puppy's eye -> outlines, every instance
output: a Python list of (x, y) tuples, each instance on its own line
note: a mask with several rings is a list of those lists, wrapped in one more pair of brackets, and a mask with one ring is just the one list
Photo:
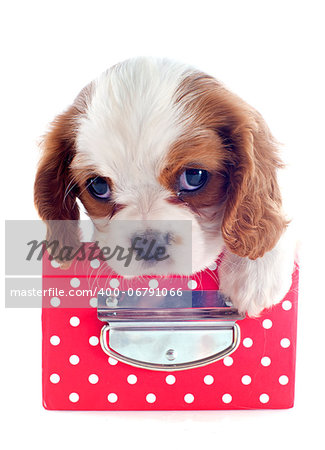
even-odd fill
[(107, 183), (104, 178), (98, 177), (94, 177), (96, 178), (91, 178), (87, 180), (87, 188), (90, 194), (94, 197), (98, 199), (108, 199), (110, 195), (111, 192), (109, 187)]
[(186, 169), (181, 175), (179, 181), (180, 186), (180, 190), (185, 191), (192, 191), (200, 189), (206, 183), (208, 176), (208, 172), (205, 170), (192, 168), (194, 169)]

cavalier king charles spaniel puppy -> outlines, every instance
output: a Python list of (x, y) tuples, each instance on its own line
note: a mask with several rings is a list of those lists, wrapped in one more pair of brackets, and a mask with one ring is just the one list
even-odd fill
[[(43, 152), (35, 181), (35, 203), (41, 217), (48, 225), (48, 239), (57, 239), (75, 245), (80, 243), (77, 227), (79, 216), (77, 198), (81, 201), (94, 224), (94, 239), (102, 245), (112, 244), (114, 240), (128, 248), (136, 235), (153, 237), (162, 245), (168, 246), (169, 258), (155, 264), (144, 264), (140, 261), (133, 262), (133, 275), (154, 274), (165, 275), (174, 274), (189, 275), (205, 269), (222, 255), (219, 271), (220, 289), (240, 312), (253, 316), (258, 315), (263, 309), (281, 301), (289, 289), (294, 262), (294, 252), (286, 230), (288, 223), (282, 211), (281, 196), (277, 180), (277, 170), (282, 167), (275, 142), (265, 122), (258, 112), (212, 77), (188, 66), (166, 60), (136, 58), (113, 66), (83, 89), (69, 108), (54, 120), (43, 142)], [(174, 225), (180, 221), (191, 224), (191, 237), (182, 234), (182, 229)], [(192, 264), (185, 271), (184, 256), (190, 246), (192, 254)], [(118, 273), (123, 273), (119, 261), (109, 264)], [(60, 223), (65, 220), (72, 221), (63, 234)], [(147, 221), (157, 223), (155, 229), (146, 225)], [(122, 222), (131, 226), (112, 226)]]

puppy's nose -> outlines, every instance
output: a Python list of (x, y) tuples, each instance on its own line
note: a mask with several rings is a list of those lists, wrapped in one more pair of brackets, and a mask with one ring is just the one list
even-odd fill
[(167, 247), (171, 242), (172, 238), (170, 233), (162, 232), (150, 229), (148, 229), (141, 232), (135, 233), (131, 239), (131, 246), (137, 253), (137, 258), (152, 263), (156, 263), (166, 258), (167, 254)]

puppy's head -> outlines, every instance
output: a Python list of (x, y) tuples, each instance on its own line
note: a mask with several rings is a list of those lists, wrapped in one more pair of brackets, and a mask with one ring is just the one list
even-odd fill
[[(203, 269), (214, 261), (225, 246), (232, 252), (242, 257), (256, 259), (274, 247), (286, 225), (281, 212), (281, 199), (275, 172), (281, 166), (273, 139), (263, 119), (256, 111), (210, 76), (179, 64), (148, 59), (136, 59), (114, 66), (83, 90), (69, 109), (55, 119), (43, 142), (43, 153), (35, 181), (35, 202), (42, 220), (48, 221), (48, 238), (59, 240), (61, 244), (77, 246), (79, 237), (77, 226), (79, 214), (76, 198), (80, 199), (95, 226), (95, 238), (102, 246), (130, 248), (139, 245), (144, 250), (152, 241), (154, 248), (164, 248), (169, 257), (158, 261), (132, 261), (131, 270), (134, 275), (147, 274), (192, 273)], [(123, 261), (111, 260), (110, 265), (118, 272), (123, 273)], [(60, 222), (52, 222), (71, 219), (71, 225), (62, 232)], [(185, 232), (182, 224), (190, 224), (190, 232)], [(188, 265), (188, 251), (190, 247), (192, 260)]]

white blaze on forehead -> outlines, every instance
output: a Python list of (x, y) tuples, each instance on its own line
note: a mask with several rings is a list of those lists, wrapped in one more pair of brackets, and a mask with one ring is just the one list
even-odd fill
[(139, 58), (125, 62), (113, 67), (103, 74), (92, 84), (92, 98), (85, 115), (80, 118), (77, 137), (77, 158), (84, 163), (93, 165), (97, 168), (100, 175), (112, 177), (117, 192), (124, 191), (129, 187), (138, 187), (144, 181), (150, 184), (155, 180), (159, 163), (167, 153), (171, 145), (184, 131), (184, 116), (183, 121), (179, 110), (175, 104), (175, 94), (180, 84), (193, 70), (186, 66), (168, 61), (145, 58)]
[[(151, 273), (163, 274), (176, 273), (188, 275), (201, 269), (212, 262), (223, 246), (223, 242), (219, 235), (211, 237), (211, 233), (204, 232), (198, 219), (189, 208), (166, 201), (170, 194), (157, 180), (164, 162), (172, 145), (181, 137), (188, 133), (195, 119), (186, 103), (191, 90), (186, 88), (185, 78), (200, 73), (187, 66), (165, 60), (141, 58), (127, 61), (111, 68), (91, 84), (86, 110), (78, 120), (78, 127), (76, 139), (76, 155), (72, 164), (74, 169), (93, 168), (99, 176), (110, 177), (113, 183), (112, 200), (124, 206), (112, 217), (94, 218), (95, 228), (94, 240), (99, 241), (100, 246), (114, 248), (116, 242), (123, 248), (129, 248), (132, 237), (135, 232), (142, 232), (148, 225), (148, 221), (154, 221), (154, 231), (164, 234), (169, 233), (174, 237), (168, 249), (171, 258), (152, 267)], [(142, 267), (141, 262), (135, 261), (131, 268), (134, 275), (148, 273), (148, 267)], [(122, 262), (112, 260), (109, 263), (116, 272), (124, 275)], [(189, 233), (185, 232), (183, 221), (190, 224)], [(184, 99), (176, 103), (176, 97), (185, 95)], [(185, 87), (183, 92), (178, 89)], [(220, 224), (214, 228), (220, 229)]]

